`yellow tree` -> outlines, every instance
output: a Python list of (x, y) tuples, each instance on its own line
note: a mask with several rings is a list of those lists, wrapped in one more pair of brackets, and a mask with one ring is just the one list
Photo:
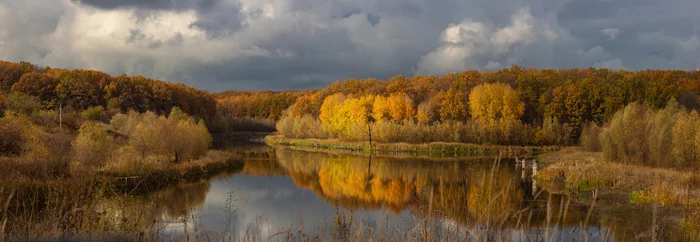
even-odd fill
[(476, 87), (471, 91), (469, 98), (469, 105), (472, 116), (472, 118), (478, 121), (494, 123), (501, 120), (518, 120), (524, 115), (524, 104), (520, 99), (518, 93), (508, 85), (501, 83), (495, 83), (493, 84), (483, 84)]
[(391, 118), (391, 113), (389, 105), (390, 105), (388, 99), (384, 97), (379, 96), (375, 98), (373, 105), (372, 111), (373, 111), (372, 115), (376, 121), (378, 121), (387, 120)]
[(413, 101), (407, 94), (403, 93), (393, 94), (388, 98), (389, 105), (389, 109), (392, 119), (393, 120), (399, 122), (411, 118), (415, 115), (416, 111), (413, 105)]
[(465, 104), (466, 97), (464, 93), (460, 92), (453, 88), (451, 88), (447, 91), (443, 91), (439, 92), (433, 101), (439, 106), (439, 111), (440, 119), (444, 121), (447, 120), (462, 120), (466, 119), (467, 115), (467, 110)]
[(327, 129), (332, 136), (338, 137), (343, 130), (342, 126), (339, 122), (340, 117), (339, 116), (340, 107), (346, 98), (344, 94), (340, 93), (336, 93), (325, 98), (321, 106), (320, 111), (319, 117), (325, 129)]
[(359, 98), (345, 98), (345, 96), (341, 94), (335, 94), (326, 98), (322, 106), (320, 115), (319, 117), (323, 125), (333, 137), (344, 138), (353, 137), (353, 127), (359, 125), (365, 126), (372, 115), (372, 109), (375, 102), (375, 96), (370, 95)]
[(343, 137), (357, 137), (358, 132), (352, 128), (355, 126), (362, 127), (360, 132), (364, 132), (364, 128), (368, 122), (369, 118), (372, 113), (372, 108), (375, 97), (371, 95), (358, 98), (351, 98), (344, 101), (338, 110), (337, 121), (340, 125), (343, 131), (342, 134)]
[(424, 124), (428, 124), (435, 120), (436, 114), (435, 116), (435, 111), (431, 102), (424, 102), (420, 104), (419, 104), (417, 109), (417, 113), (416, 116), (419, 123)]

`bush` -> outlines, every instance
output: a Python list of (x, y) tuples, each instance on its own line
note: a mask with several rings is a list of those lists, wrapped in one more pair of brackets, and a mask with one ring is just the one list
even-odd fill
[(601, 142), (604, 155), (608, 160), (617, 161), (624, 163), (644, 163), (648, 161), (649, 153), (646, 136), (647, 136), (647, 121), (649, 120), (650, 110), (648, 106), (632, 103), (615, 114), (610, 122), (609, 127), (605, 128), (601, 134)]
[(60, 130), (50, 133), (43, 128), (36, 125), (25, 115), (18, 115), (12, 112), (0, 119), (0, 155), (7, 156), (17, 156), (19, 161), (27, 167), (32, 169), (20, 172), (28, 172), (34, 175), (55, 174), (62, 171), (65, 166), (69, 156), (71, 137), (67, 132)]
[(72, 147), (73, 157), (71, 166), (78, 169), (91, 168), (98, 168), (104, 165), (110, 156), (110, 152), (114, 147), (113, 138), (107, 133), (102, 125), (91, 121), (86, 121), (80, 128), (77, 136), (72, 143)]
[(108, 117), (107, 118), (107, 113), (103, 107), (101, 106), (93, 106), (81, 112), (82, 119), (83, 118), (87, 120), (100, 121), (107, 121)]
[(171, 156), (175, 162), (190, 159), (195, 159), (205, 154), (211, 145), (212, 139), (210, 134), (206, 126), (202, 120), (196, 121), (188, 115), (183, 113), (180, 109), (174, 107), (168, 117), (162, 116), (158, 116), (151, 112), (140, 114), (132, 112), (125, 114), (118, 114), (114, 116), (110, 122), (111, 126), (118, 132), (129, 137), (128, 142), (133, 149), (145, 158), (152, 156)]
[(291, 138), (326, 138), (328, 137), (326, 133), (322, 127), (321, 121), (309, 115), (302, 115), (304, 116), (290, 117), (284, 117), (277, 122), (276, 128), (279, 133)]
[(28, 119), (18, 116), (13, 113), (7, 113), (4, 117), (0, 119), (0, 155), (18, 155), (22, 152), (23, 140), (23, 136), (22, 134), (23, 128), (27, 123)]
[(23, 114), (30, 114), (41, 109), (42, 107), (40, 100), (36, 97), (21, 93), (12, 93), (5, 98), (4, 105), (7, 110), (11, 110)]
[(598, 152), (602, 150), (602, 147), (600, 141), (601, 127), (594, 123), (589, 123), (584, 125), (582, 131), (580, 142), (581, 146), (587, 151), (594, 152)]
[[(661, 167), (685, 168), (692, 167), (699, 168), (700, 164), (697, 160), (700, 154), (700, 116), (694, 111), (689, 113), (674, 100), (670, 100), (663, 110), (654, 110), (647, 106), (634, 103), (617, 112), (603, 129), (600, 135), (600, 142), (604, 155), (608, 160), (625, 163)], [(587, 137), (591, 135), (583, 135)]]
[(573, 130), (568, 124), (564, 123), (560, 123), (556, 117), (554, 118), (549, 117), (545, 118), (541, 128), (537, 131), (537, 139), (539, 144), (548, 145), (566, 145), (570, 144), (570, 136)]
[(3, 117), (5, 112), (6, 107), (5, 106), (6, 101), (4, 100), (6, 99), (4, 94), (1, 91), (0, 94), (0, 117)]
[(131, 146), (126, 145), (121, 147), (117, 150), (109, 157), (108, 161), (102, 170), (109, 173), (127, 176), (143, 175), (153, 171), (162, 169), (166, 167), (168, 163), (166, 159), (155, 157), (144, 157)]

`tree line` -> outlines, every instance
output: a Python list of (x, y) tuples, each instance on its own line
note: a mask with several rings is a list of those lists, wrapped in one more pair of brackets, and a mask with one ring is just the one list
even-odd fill
[(123, 113), (132, 110), (139, 112), (151, 111), (160, 114), (167, 114), (174, 107), (178, 107), (185, 113), (209, 120), (216, 116), (216, 100), (212, 95), (205, 91), (197, 89), (181, 84), (175, 84), (140, 76), (128, 76), (123, 74), (118, 76), (111, 76), (103, 72), (91, 70), (69, 70), (47, 67), (41, 68), (27, 62), (16, 63), (0, 61), (0, 92), (8, 94), (23, 94), (36, 97), (44, 109), (56, 109), (60, 106), (81, 110), (100, 106), (106, 109), (113, 109)]
[[(234, 131), (271, 131), (275, 129), (275, 123), (286, 118), (282, 125), (294, 129), (293, 120), (307, 120), (301, 126), (313, 126), (322, 121), (322, 106), (329, 97), (337, 98), (341, 94), (351, 103), (364, 98), (375, 122), (388, 126), (448, 126), (456, 123), (479, 130), (494, 129), (481, 135), (489, 137), (467, 138), (467, 141), (487, 139), (491, 142), (503, 143), (513, 131), (550, 140), (536, 143), (565, 143), (579, 140), (583, 127), (589, 123), (601, 125), (626, 105), (634, 102), (661, 109), (669, 99), (674, 98), (686, 109), (698, 109), (698, 94), (700, 90), (700, 71), (662, 70), (619, 71), (592, 68), (580, 69), (537, 69), (514, 66), (496, 71), (481, 72), (473, 70), (439, 76), (407, 76), (399, 75), (386, 79), (349, 79), (335, 82), (323, 88), (300, 91), (230, 91), (212, 94), (180, 84), (174, 84), (138, 76), (111, 76), (99, 71), (41, 68), (26, 62), (13, 63), (0, 61), (0, 88), (4, 94), (0, 101), (19, 109), (33, 109), (25, 101), (31, 99), (38, 100), (42, 108), (53, 110), (58, 106), (67, 106), (78, 110), (99, 109), (124, 111), (131, 110), (139, 112), (152, 111), (158, 114), (167, 114), (172, 107), (180, 107), (184, 113), (203, 118), (214, 133)], [(473, 90), (485, 84), (496, 84), (513, 90), (515, 94), (498, 102), (523, 104), (497, 113), (485, 106), (475, 110), (470, 106), (473, 101), (492, 99), (501, 94)], [(555, 138), (541, 131), (545, 128), (568, 131), (568, 136)], [(336, 132), (313, 132), (304, 136), (338, 136)], [(449, 140), (465, 140), (460, 134), (451, 134)], [(493, 121), (485, 120), (482, 113), (488, 113)], [(447, 139), (432, 137), (415, 141)], [(30, 97), (18, 97), (21, 93)], [(506, 141), (513, 144), (521, 141)], [(401, 140), (400, 136), (390, 139)]]
[[(365, 113), (372, 117), (378, 126), (384, 126), (405, 137), (387, 138), (387, 141), (407, 141), (411, 142), (444, 141), (513, 144), (570, 144), (578, 141), (585, 125), (592, 124), (601, 125), (612, 118), (616, 112), (631, 103), (638, 103), (661, 109), (669, 99), (676, 99), (681, 106), (689, 110), (698, 110), (698, 94), (700, 90), (700, 71), (664, 70), (619, 71), (592, 68), (582, 69), (536, 69), (514, 66), (497, 71), (481, 72), (473, 70), (441, 76), (422, 76), (406, 77), (399, 75), (385, 80), (371, 79), (352, 79), (337, 81), (322, 89), (299, 92), (297, 100), (284, 111), (275, 111), (275, 116), (283, 117), (277, 128), (285, 134), (296, 137), (330, 137), (354, 140), (367, 137), (343, 137), (337, 126), (349, 127), (343, 119), (327, 122), (327, 130), (310, 130), (310, 127), (321, 127), (325, 119), (324, 104), (344, 102), (365, 107)], [(475, 105), (478, 100), (499, 100), (488, 105), (503, 103), (517, 103), (497, 114), (491, 106)], [(494, 84), (500, 86), (491, 90), (474, 90), (485, 84)], [(504, 97), (500, 89), (512, 89), (515, 94)], [(451, 130), (453, 134), (445, 134), (440, 137), (423, 137), (446, 132)], [(344, 116), (350, 119), (360, 117), (350, 111)], [(264, 114), (272, 110), (263, 109), (258, 111)], [(356, 134), (360, 132), (359, 127), (354, 131), (348, 131)], [(502, 121), (494, 122), (504, 117), (510, 117)], [(455, 128), (466, 130), (454, 132)], [(398, 126), (411, 126), (404, 129)], [(520, 139), (514, 136), (527, 136)], [(337, 106), (329, 109), (339, 110)], [(563, 131), (569, 135), (560, 135)]]
[[(585, 122), (594, 122), (600, 124), (607, 120), (619, 109), (632, 102), (646, 103), (653, 107), (660, 108), (672, 97), (676, 98), (680, 104), (691, 109), (698, 108), (698, 94), (700, 90), (700, 71), (664, 70), (650, 70), (632, 71), (589, 68), (585, 69), (537, 69), (514, 66), (497, 71), (481, 72), (473, 70), (441, 76), (421, 76), (407, 77), (399, 75), (384, 80), (374, 79), (349, 79), (335, 82), (322, 89), (312, 89), (298, 92), (294, 91), (276, 92), (232, 92), (216, 94), (218, 100), (242, 97), (239, 102), (235, 102), (239, 117), (248, 116), (277, 118), (285, 116), (295, 117), (307, 114), (318, 117), (320, 113), (320, 108), (326, 97), (338, 93), (357, 97), (369, 95), (379, 95), (387, 98), (393, 95), (406, 95), (415, 109), (422, 107), (434, 116), (423, 117), (426, 122), (453, 120), (464, 121), (472, 116), (465, 106), (469, 99), (469, 94), (474, 87), (486, 83), (502, 83), (513, 88), (524, 105), (524, 112), (521, 120), (529, 124), (540, 124), (548, 117), (556, 118), (562, 122), (571, 124), (579, 132)], [(266, 98), (255, 98), (258, 94)]]

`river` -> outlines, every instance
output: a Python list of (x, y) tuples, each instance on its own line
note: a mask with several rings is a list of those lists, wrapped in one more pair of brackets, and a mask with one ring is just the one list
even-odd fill
[[(45, 226), (62, 232), (71, 231), (89, 236), (110, 236), (126, 240), (147, 239), (173, 241), (204, 240), (209, 241), (465, 241), (612, 241), (649, 240), (655, 237), (664, 240), (682, 240), (695, 236), (696, 226), (689, 229), (680, 225), (685, 218), (672, 208), (655, 208), (599, 199), (591, 192), (555, 192), (533, 183), (531, 166), (524, 169), (513, 160), (496, 158), (450, 159), (393, 158), (294, 150), (287, 148), (275, 148), (262, 144), (247, 144), (228, 148), (242, 157), (245, 164), (239, 172), (221, 174), (213, 178), (135, 195), (111, 194), (91, 195), (92, 199), (78, 202), (79, 211), (51, 213), (51, 206), (28, 218), (20, 216), (13, 221), (37, 228), (56, 221), (70, 226)], [(64, 204), (56, 201), (55, 210), (63, 211)], [(40, 231), (46, 235), (52, 236), (51, 231)]]

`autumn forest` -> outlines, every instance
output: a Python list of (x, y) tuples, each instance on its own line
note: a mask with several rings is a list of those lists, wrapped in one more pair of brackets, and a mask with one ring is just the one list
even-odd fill
[[(516, 66), (496, 71), (481, 72), (473, 70), (439, 76), (396, 76), (386, 79), (356, 79), (338, 80), (321, 89), (274, 91), (225, 91), (216, 93), (142, 76), (113, 75), (93, 70), (69, 70), (38, 66), (25, 62), (16, 63), (0, 61), (0, 161), (7, 169), (0, 170), (0, 185), (11, 190), (0, 190), (0, 195), (8, 198), (14, 211), (7, 216), (24, 220), (25, 206), (36, 209), (36, 214), (68, 213), (70, 207), (51, 207), (51, 194), (67, 193), (102, 198), (107, 193), (132, 195), (140, 189), (151, 191), (186, 182), (199, 182), (216, 176), (253, 168), (230, 146), (222, 145), (238, 134), (268, 135), (264, 140), (275, 149), (296, 149), (276, 152), (305, 156), (303, 145), (316, 152), (322, 145), (330, 153), (319, 157), (332, 156), (334, 149), (350, 149), (369, 156), (369, 161), (352, 165), (355, 174), (342, 167), (329, 166), (314, 173), (300, 173), (295, 181), (297, 187), (308, 187), (329, 201), (347, 196), (367, 196), (366, 187), (388, 182), (379, 177), (364, 176), (364, 166), (372, 168), (372, 155), (385, 154), (401, 156), (400, 151), (412, 151), (415, 159), (419, 153), (437, 151), (440, 159), (446, 158), (446, 149), (454, 157), (533, 156), (533, 150), (563, 155), (573, 162), (580, 157), (589, 161), (572, 166), (557, 159), (536, 178), (533, 172), (529, 182), (561, 179), (567, 190), (579, 192), (602, 188), (622, 182), (614, 191), (620, 196), (629, 196), (630, 204), (664, 200), (667, 204), (681, 204), (680, 196), (687, 196), (688, 201), (700, 201), (698, 197), (672, 187), (690, 187), (694, 180), (691, 175), (677, 173), (685, 169), (700, 169), (700, 143), (700, 71), (661, 70), (619, 71), (604, 69), (535, 69)], [(406, 186), (398, 204), (414, 202), (411, 194), (426, 195), (416, 186)], [(645, 184), (651, 174), (676, 174), (647, 185), (624, 188), (624, 184)], [(37, 223), (29, 221), (6, 230), (16, 235)], [(296, 168), (312, 165), (304, 158), (285, 169), (293, 175)], [(72, 221), (60, 221), (55, 224), (91, 224), (89, 215)], [(482, 190), (474, 188), (464, 195), (478, 200)], [(514, 207), (503, 214), (503, 221), (512, 218), (518, 209)], [(279, 147), (269, 140), (280, 140), (290, 147)], [(627, 177), (611, 177), (628, 171), (637, 172)], [(471, 213), (478, 213), (482, 207), (467, 207)], [(271, 166), (288, 165), (282, 161), (272, 161)], [(485, 187), (500, 187), (504, 184), (484, 183)], [(397, 213), (406, 208), (391, 203)], [(446, 173), (436, 174), (441, 184)], [(457, 161), (443, 165), (469, 165)], [(617, 168), (620, 172), (599, 172)], [(572, 153), (565, 153), (568, 148), (578, 149)], [(74, 206), (84, 206), (78, 198)], [(664, 172), (644, 170), (659, 168)]]
[[(39, 67), (26, 62), (14, 63), (0, 61), (0, 87), (2, 91), (2, 107), (29, 113), (32, 109), (55, 110), (62, 106), (67, 112), (98, 109), (111, 114), (132, 110), (140, 113), (151, 111), (157, 114), (167, 114), (172, 107), (179, 107), (184, 112), (204, 120), (211, 131), (217, 133), (236, 131), (272, 131), (276, 122), (278, 131), (293, 137), (331, 137), (358, 141), (365, 138), (352, 134), (369, 121), (378, 126), (379, 140), (389, 142), (464, 141), (478, 143), (519, 144), (571, 144), (577, 142), (585, 125), (601, 125), (627, 104), (637, 102), (661, 109), (672, 97), (689, 110), (698, 107), (700, 72), (649, 70), (632, 72), (603, 69), (576, 69), (546, 70), (528, 69), (516, 66), (493, 72), (468, 71), (440, 76), (424, 76), (406, 77), (398, 75), (388, 79), (349, 79), (335, 82), (325, 88), (300, 91), (229, 91), (213, 94), (180, 84), (173, 84), (140, 76), (111, 76), (103, 72), (86, 70), (69, 70)], [(425, 137), (412, 140), (392, 134), (392, 130), (407, 130), (434, 129), (439, 130), (441, 126), (460, 127), (466, 132), (479, 129), (487, 133), (469, 137), (447, 137)], [(68, 125), (78, 126), (68, 120)], [(520, 139), (519, 135), (531, 137)], [(305, 125), (312, 128), (299, 128)]]

